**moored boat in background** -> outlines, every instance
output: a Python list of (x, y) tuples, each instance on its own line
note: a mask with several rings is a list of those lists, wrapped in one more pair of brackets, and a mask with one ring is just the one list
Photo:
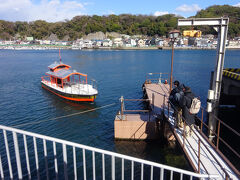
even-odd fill
[(88, 84), (88, 82), (87, 75), (82, 73), (77, 72), (76, 70), (72, 70), (70, 66), (61, 62), (61, 58), (59, 62), (55, 62), (49, 66), (48, 65), (49, 71), (45, 73), (48, 76), (43, 76), (42, 79), (41, 84), (42, 82), (42, 87), (46, 89), (56, 95), (63, 98), (68, 100), (81, 102), (87, 101), (92, 102), (95, 100), (98, 93), (95, 82), (96, 81), (92, 80), (92, 84)]

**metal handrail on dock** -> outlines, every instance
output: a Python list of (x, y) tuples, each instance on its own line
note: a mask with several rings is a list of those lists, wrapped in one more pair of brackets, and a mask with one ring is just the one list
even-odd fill
[[(203, 135), (203, 125), (207, 128), (208, 132), (216, 136), (216, 140), (215, 145), (213, 142), (209, 141), (209, 142), (215, 149), (217, 151), (222, 153), (220, 149), (219, 148), (219, 141), (221, 141), (230, 151), (234, 153), (234, 154), (239, 160), (240, 162), (240, 157), (239, 153), (230, 146), (226, 141), (221, 138), (220, 133), (220, 132), (222, 125), (227, 128), (227, 129), (233, 133), (239, 138), (240, 138), (240, 133), (239, 133), (224, 122), (214, 115), (214, 117), (217, 121), (217, 128), (215, 133), (211, 128), (210, 130), (209, 126), (205, 123), (204, 124), (203, 120), (204, 111), (207, 112), (206, 109), (205, 109), (201, 107), (201, 120), (200, 118), (196, 116), (196, 119), (200, 121), (201, 122), (200, 127), (200, 131)], [(235, 172), (237, 172), (238, 175), (240, 175), (239, 171), (229, 162), (228, 159), (225, 158), (225, 155), (223, 158), (226, 160), (233, 170), (234, 168)], [(207, 139), (208, 141), (208, 138), (204, 138)]]
[(204, 109), (206, 111), (205, 109), (201, 107), (202, 111), (202, 117), (200, 121), (200, 119), (198, 116), (197, 118), (200, 122), (201, 120), (201, 127), (200, 129), (202, 133), (203, 125), (207, 128), (209, 132), (213, 133), (213, 135), (215, 135), (217, 139), (216, 144), (212, 144), (215, 146), (216, 150), (219, 150), (219, 140), (223, 142), (228, 148), (229, 146), (229, 148), (240, 160), (240, 154), (236, 152), (233, 148), (231, 148), (229, 144), (224, 141), (220, 136), (220, 130), (221, 124), (223, 125), (237, 136), (238, 136), (239, 139), (240, 137), (240, 133), (239, 133), (224, 122), (217, 117), (215, 115), (214, 118), (218, 121), (217, 125), (218, 123), (217, 127), (216, 132), (215, 132), (209, 128), (209, 126), (205, 123), (203, 121), (203, 113)]
[(138, 102), (136, 101), (144, 102), (148, 102), (151, 100), (147, 99), (124, 99), (122, 95), (120, 99), (119, 98), (121, 105), (121, 111), (120, 109), (121, 120), (125, 119), (123, 117), (123, 116), (125, 112), (129, 112), (133, 113), (142, 112), (147, 113), (149, 114), (148, 117), (148, 121), (150, 121), (150, 113), (152, 111), (148, 110), (126, 110), (125, 107), (125, 103), (123, 102), (127, 101)]
[[(222, 124), (234, 133), (239, 137), (240, 137), (240, 134), (235, 130), (225, 123), (215, 116), (215, 117), (218, 122), (218, 126), (216, 132), (213, 132), (217, 139), (216, 144), (216, 145), (211, 142), (208, 138), (205, 138), (205, 140), (207, 140), (211, 146), (215, 147), (214, 148), (217, 152), (219, 151), (221, 152), (219, 148), (219, 140), (221, 140), (240, 160), (240, 155), (228, 144), (220, 137), (220, 125)], [(198, 167), (197, 171), (200, 172), (200, 164), (202, 164), (206, 172), (208, 172), (206, 168), (204, 166), (200, 158), (200, 147), (202, 143), (208, 151), (219, 165), (225, 174), (226, 179), (230, 178), (230, 176), (228, 172), (224, 169), (220, 163), (214, 156), (207, 146), (203, 143), (198, 134), (194, 131), (193, 130), (191, 126), (189, 126), (190, 130), (196, 135), (199, 141), (198, 144), (198, 155), (194, 154), (198, 157)], [(201, 108), (201, 116), (202, 114), (201, 121), (200, 118), (197, 116), (196, 116), (198, 120), (200, 120), (201, 124), (200, 125), (200, 131), (202, 135), (203, 133), (203, 125), (207, 127), (209, 131), (211, 131), (207, 124), (203, 122), (203, 111), (204, 111), (208, 112), (202, 107)], [(221, 153), (221, 155), (224, 159), (234, 171), (239, 176), (240, 175), (238, 170), (231, 164), (225, 156)], [(183, 133), (183, 148), (185, 144), (185, 141), (189, 141), (188, 140), (185, 135), (186, 121), (184, 121)], [(163, 106), (168, 113), (168, 118), (169, 116), (169, 106), (170, 108), (169, 104), (172, 102), (168, 102), (168, 106)], [(189, 142), (188, 143), (192, 149), (194, 149), (193, 148)], [(175, 108), (173, 104), (171, 105), (174, 109)], [(180, 117), (184, 120), (184, 117), (182, 116)], [(198, 131), (199, 131), (198, 128), (194, 128)], [(196, 153), (194, 150), (192, 151), (195, 153)]]
[[(228, 172), (224, 169), (218, 160), (217, 160), (209, 149), (203, 142), (200, 138), (198, 134), (195, 132), (191, 126), (189, 126), (190, 130), (197, 136), (199, 142), (198, 143), (198, 156), (196, 153), (190, 143), (188, 142), (189, 145), (195, 154), (198, 158), (198, 167), (197, 171), (200, 172), (200, 164), (202, 164), (206, 172), (208, 172), (206, 168), (204, 166), (200, 158), (200, 148), (202, 143), (203, 145), (212, 156), (221, 168), (225, 174), (226, 178), (226, 179), (231, 177), (230, 176)], [(220, 136), (220, 126), (221, 122), (223, 124), (233, 132), (237, 135), (239, 136), (239, 133), (235, 130), (219, 119), (220, 118), (215, 117), (218, 121), (218, 125), (217, 134), (216, 132), (212, 132), (216, 135), (217, 139), (216, 145), (215, 145), (207, 138), (204, 139), (208, 141), (208, 142), (218, 153), (218, 151), (222, 152), (219, 149), (219, 140), (223, 140), (222, 139)], [(200, 117), (196, 116), (201, 123), (200, 126), (200, 131), (195, 125), (195, 129), (200, 132), (201, 132), (201, 135), (203, 135), (203, 125), (206, 126), (210, 131), (210, 129), (207, 124), (203, 122), (203, 112), (204, 110), (207, 112), (202, 106), (201, 109), (201, 114), (202, 116), (200, 121)], [(221, 156), (228, 164), (234, 171), (239, 177), (239, 172), (228, 160), (221, 152)], [(183, 135), (183, 149), (185, 145), (185, 141), (188, 141), (185, 134), (185, 129), (187, 124), (182, 115), (181, 114), (181, 118), (184, 120)], [(224, 141), (223, 142), (239, 159), (240, 161), (239, 154)], [(167, 106), (163, 106), (168, 113), (169, 115), (169, 108), (165, 108), (167, 107)], [(172, 104), (171, 105), (171, 107), (175, 108), (173, 104), (170, 103), (172, 102), (168, 102), (168, 104)], [(168, 106), (169, 107), (170, 107), (169, 105)]]
[(148, 73), (147, 72), (146, 77), (145, 83), (162, 83), (162, 82), (166, 83), (170, 82), (170, 77), (169, 73)]
[[(185, 120), (185, 119), (181, 114), (181, 118), (184, 120), (183, 133), (183, 143), (182, 145), (183, 149), (186, 143), (184, 142), (187, 141), (189, 146), (190, 146), (194, 153), (198, 158), (198, 167), (197, 172), (200, 173), (200, 164), (202, 165), (205, 171), (209, 174), (209, 173), (201, 160), (200, 156), (201, 144), (202, 143), (211, 155), (212, 155), (211, 151), (210, 151), (200, 138), (198, 134), (195, 132), (191, 126), (189, 126)], [(194, 151), (194, 149), (191, 144), (186, 137), (186, 125), (188, 125), (190, 129), (190, 131), (191, 131), (197, 136), (198, 140), (198, 153)], [(227, 176), (228, 177), (229, 177), (228, 173), (226, 171), (217, 160), (216, 157), (215, 159)], [(173, 104), (172, 105), (170, 101), (168, 104), (171, 104), (173, 108), (175, 108)]]

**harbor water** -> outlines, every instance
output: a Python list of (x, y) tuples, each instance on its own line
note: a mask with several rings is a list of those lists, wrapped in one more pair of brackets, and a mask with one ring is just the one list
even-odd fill
[[(23, 124), (27, 124), (17, 128), (29, 131), (66, 140), (103, 149), (181, 168), (191, 170), (181, 150), (178, 146), (170, 146), (167, 142), (157, 141), (150, 142), (142, 141), (114, 141), (114, 119), (116, 114), (120, 109), (119, 97), (123, 96), (128, 99), (141, 99), (143, 95), (141, 87), (146, 78), (146, 73), (155, 72), (169, 73), (171, 65), (171, 50), (131, 50), (127, 51), (121, 50), (61, 50), (61, 56), (63, 62), (72, 66), (72, 68), (82, 73), (88, 74), (88, 79), (96, 79), (99, 93), (94, 103), (76, 103), (64, 100), (50, 93), (41, 87), (41, 77), (48, 71), (47, 67), (55, 61), (59, 61), (58, 50), (0, 50), (0, 124), (12, 127)], [(206, 106), (206, 102), (207, 92), (209, 88), (211, 71), (213, 71), (216, 63), (216, 50), (176, 50), (174, 56), (174, 61), (173, 72), (174, 78), (185, 84), (186, 86), (190, 86), (195, 95), (200, 96), (204, 107)], [(240, 68), (240, 50), (226, 50), (225, 63), (224, 67), (236, 68)], [(54, 119), (54, 118), (85, 111), (94, 108), (99, 108), (95, 111), (85, 113), (69, 117)], [(125, 108), (140, 109), (145, 106), (141, 103), (134, 103)], [(112, 103), (112, 105), (105, 108), (100, 108)]]

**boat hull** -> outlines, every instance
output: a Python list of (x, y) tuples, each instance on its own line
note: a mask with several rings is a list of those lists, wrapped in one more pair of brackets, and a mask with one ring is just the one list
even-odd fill
[(62, 92), (55, 89), (46, 85), (47, 84), (42, 83), (42, 87), (47, 90), (56, 95), (60, 97), (71, 101), (82, 102), (93, 102), (96, 98), (97, 94), (91, 95), (83, 95), (71, 94)]

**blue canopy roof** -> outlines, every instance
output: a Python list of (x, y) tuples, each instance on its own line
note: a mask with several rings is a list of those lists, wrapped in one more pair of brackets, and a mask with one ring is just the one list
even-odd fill
[(49, 71), (45, 74), (48, 74), (52, 76), (54, 76), (60, 78), (65, 78), (65, 77), (70, 75), (70, 74), (74, 72), (71, 70), (61, 69), (63, 70), (60, 70), (56, 72)]
[(48, 66), (48, 68), (53, 69), (54, 69), (59, 66), (61, 65), (64, 66), (71, 67), (71, 66), (64, 64), (65, 63), (55, 61), (54, 63)]

